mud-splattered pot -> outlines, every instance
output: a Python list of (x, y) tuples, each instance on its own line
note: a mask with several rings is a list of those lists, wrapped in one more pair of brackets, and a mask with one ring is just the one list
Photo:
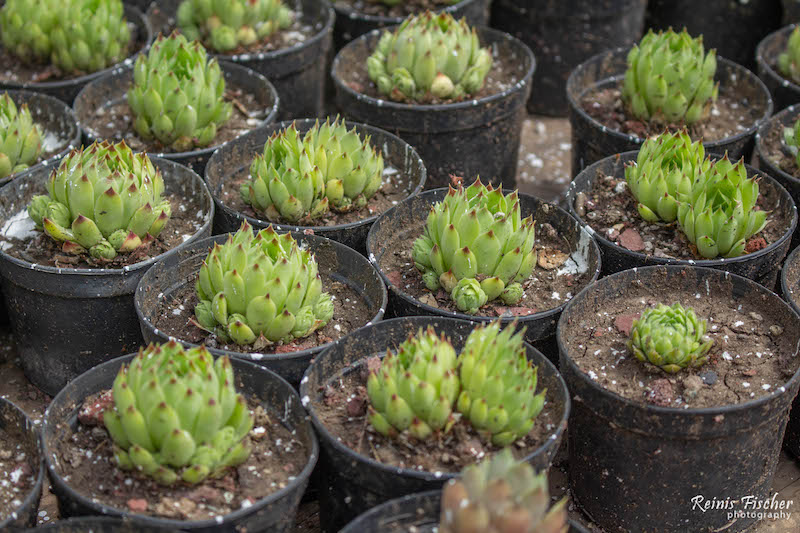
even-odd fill
[[(14, 496), (18, 504), (8, 515), (0, 514), (0, 531), (35, 526), (44, 477), (44, 465), (39, 445), (40, 437), (39, 429), (25, 413), (12, 402), (4, 398), (0, 398), (0, 434), (4, 437), (0, 445), (9, 456), (0, 460), (4, 465), (4, 471), (0, 479), (4, 492), (15, 487), (21, 487), (25, 489)], [(5, 470), (7, 466), (6, 462), (14, 462), (14, 470)]]
[[(175, 238), (184, 241), (165, 253), (123, 268), (78, 268), (47, 266), (13, 256), (5, 251), (12, 242), (30, 242), (37, 234), (27, 213), (27, 206), (34, 195), (47, 193), (45, 185), (54, 165), (46, 165), (15, 180), (0, 190), (0, 238), (3, 242), (0, 251), (0, 274), (9, 316), (25, 374), (40, 389), (53, 396), (70, 380), (95, 365), (138, 348), (142, 340), (133, 303), (133, 294), (139, 281), (146, 271), (159, 260), (173, 254), (210, 234), (213, 215), (213, 201), (202, 179), (189, 169), (173, 162), (157, 158), (151, 158), (164, 177), (165, 193), (181, 199), (178, 209), (186, 214), (191, 230)], [(168, 222), (164, 234), (171, 230)]]
[(775, 112), (780, 111), (792, 105), (800, 102), (800, 85), (791, 80), (786, 78), (778, 71), (777, 62), (778, 56), (785, 51), (790, 35), (798, 25), (794, 24), (778, 30), (766, 36), (759, 44), (756, 50), (756, 56), (758, 75), (772, 94)]
[[(757, 520), (753, 516), (735, 519), (727, 515), (732, 510), (715, 507), (702, 512), (692, 506), (698, 495), (701, 502), (730, 498), (736, 510), (744, 510), (740, 498), (749, 494), (762, 501), (769, 496), (790, 406), (800, 384), (797, 349), (800, 332), (800, 318), (778, 296), (748, 279), (716, 269), (668, 265), (636, 268), (603, 278), (575, 297), (560, 318), (557, 335), (561, 368), (574, 401), (569, 423), (570, 488), (573, 499), (604, 532), (646, 531), (656, 533), (696, 531), (745, 531)], [(636, 359), (624, 348), (623, 313), (638, 313), (647, 306), (677, 302), (696, 307), (709, 322), (709, 333), (715, 342), (706, 365), (670, 376)], [(749, 322), (754, 329), (746, 332), (771, 347), (770, 353), (747, 352), (747, 342), (726, 334), (719, 320), (730, 321), (734, 330)], [(673, 392), (667, 407), (656, 394), (656, 384)], [(718, 402), (720, 391), (752, 391), (732, 396), (738, 400)], [(732, 340), (744, 350), (723, 351)], [(758, 385), (769, 368), (771, 384)], [(587, 371), (602, 361), (606, 370)], [(691, 391), (689, 377), (699, 382)], [(708, 407), (690, 407), (695, 402)]]
[[(795, 313), (800, 317), (800, 247), (796, 247), (788, 256), (783, 266), (781, 273), (781, 293), (783, 297), (789, 304)], [(792, 405), (792, 408), (787, 425), (784, 441), (784, 448), (798, 458), (800, 458), (800, 397), (796, 397)]]

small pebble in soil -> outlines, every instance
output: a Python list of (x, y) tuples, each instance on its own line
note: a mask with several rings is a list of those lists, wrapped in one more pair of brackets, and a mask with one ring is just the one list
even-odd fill
[(709, 370), (711, 371), (704, 372), (699, 375), (705, 384), (710, 386), (715, 384), (718, 379), (716, 372)]

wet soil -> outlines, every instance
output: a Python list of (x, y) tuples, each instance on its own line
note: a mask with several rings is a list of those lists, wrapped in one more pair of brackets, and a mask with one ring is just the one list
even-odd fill
[(436, 11), (458, 3), (458, 0), (413, 0), (405, 1), (393, 6), (389, 6), (379, 1), (361, 0), (337, 0), (334, 4), (335, 7), (343, 10), (354, 11), (362, 14), (387, 17), (400, 17), (404, 18), (409, 15), (423, 12), (427, 10)]
[(763, 139), (764, 155), (774, 164), (784, 171), (794, 177), (800, 179), (800, 167), (798, 167), (796, 157), (793, 156), (784, 149), (783, 133), (784, 127), (777, 125), (769, 128), (766, 135)]
[(6, 519), (19, 509), (29, 492), (35, 484), (37, 472), (33, 471), (30, 464), (30, 458), (27, 453), (22, 439), (22, 435), (17, 428), (9, 430), (0, 429), (0, 522)]

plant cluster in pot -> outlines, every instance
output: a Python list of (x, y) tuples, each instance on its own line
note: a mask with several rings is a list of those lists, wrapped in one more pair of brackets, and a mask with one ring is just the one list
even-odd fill
[(216, 148), (274, 120), (279, 109), (279, 99), (275, 89), (265, 77), (247, 68), (210, 57), (200, 41), (188, 41), (182, 34), (174, 33), (167, 38), (160, 34), (147, 54), (140, 55), (132, 67), (116, 70), (88, 84), (75, 99), (74, 108), (83, 132), (89, 141), (104, 140), (123, 140), (134, 149), (183, 164), (202, 175), (208, 160)]
[(278, 234), (271, 226), (256, 233), (245, 221), (238, 232), (202, 240), (157, 264), (143, 277), (136, 291), (135, 304), (143, 336), (147, 342), (163, 342), (172, 337), (187, 346), (204, 345), (214, 354), (250, 361), (269, 368), (294, 385), (298, 385), (311, 360), (332, 342), (364, 326), (382, 319), (387, 303), (386, 290), (379, 276), (364, 256), (341, 244), (312, 234), (290, 233)]
[(576, 175), (590, 164), (617, 153), (638, 149), (646, 138), (668, 129), (672, 131), (687, 129), (693, 140), (701, 140), (709, 153), (728, 153), (731, 159), (750, 158), (756, 129), (771, 116), (773, 106), (770, 94), (760, 79), (744, 67), (716, 55), (716, 50), (705, 51), (702, 36), (692, 37), (685, 30), (680, 33), (670, 31), (656, 33), (650, 32), (633, 48), (612, 50), (596, 55), (573, 70), (567, 82), (567, 95), (572, 136), (572, 176)]
[(509, 33), (529, 46), (537, 58), (537, 68), (527, 106), (528, 112), (556, 116), (567, 116), (568, 108), (565, 89), (566, 81), (571, 71), (580, 64), (596, 54), (611, 49), (630, 46), (641, 38), (644, 22), (646, 0), (530, 0), (523, 1), (503, 0), (492, 0), (492, 27)]
[(25, 413), (10, 401), (0, 397), (0, 527), (3, 531), (34, 526), (37, 521), (37, 515), (44, 476), (43, 460), (39, 447), (39, 430)]
[(772, 96), (775, 110), (779, 111), (791, 105), (800, 103), (800, 31), (796, 25), (791, 25), (778, 30), (765, 37), (759, 44), (756, 50), (756, 58), (759, 76), (769, 90)]
[(216, 204), (214, 229), (217, 234), (235, 231), (245, 221), (259, 230), (272, 223), (277, 231), (311, 232), (344, 244), (363, 254), (366, 250), (366, 238), (370, 227), (380, 214), (421, 190), (426, 180), (426, 168), (415, 150), (399, 138), (385, 131), (366, 125), (335, 120), (321, 124), (313, 118), (270, 125), (248, 134), (220, 148), (211, 158), (206, 168), (205, 178)]
[(352, 41), (337, 54), (331, 72), (336, 91), (336, 104), (345, 117), (392, 132), (414, 147), (425, 162), (428, 173), (427, 188), (446, 186), (450, 174), (480, 176), (493, 183), (514, 186), (525, 103), (528, 97), (535, 64), (534, 56), (523, 43), (507, 34), (488, 28), (471, 28), (464, 19), (457, 21), (447, 12), (436, 14), (429, 12), (407, 18), (400, 26), (371, 32)]
[(646, 140), (639, 152), (628, 152), (606, 158), (588, 167), (575, 178), (566, 195), (570, 211), (593, 233), (603, 253), (603, 272), (612, 273), (634, 267), (656, 264), (676, 264), (705, 266), (725, 270), (754, 280), (771, 289), (775, 287), (781, 262), (788, 252), (797, 223), (797, 210), (791, 196), (777, 180), (740, 162), (734, 163), (726, 156), (707, 155), (699, 141), (692, 142), (685, 132), (665, 133)]
[[(793, 250), (786, 259), (781, 272), (781, 294), (795, 312), (800, 316), (800, 299), (798, 299), (798, 291), (800, 291), (800, 246)], [(800, 400), (795, 398), (786, 428), (784, 443), (784, 447), (796, 457), (800, 457)]]
[(142, 527), (163, 527), (185, 531), (289, 533), (293, 529), (295, 512), (318, 456), (318, 443), (296, 391), (285, 381), (262, 366), (226, 357), (215, 358), (203, 347), (185, 349), (174, 340), (98, 365), (71, 382), (56, 396), (45, 413), (42, 432), (43, 453), (61, 516), (103, 515), (125, 518)]
[(772, 479), (776, 469), (790, 407), (800, 385), (798, 350), (800, 319), (777, 295), (748, 279), (716, 269), (667, 265), (631, 269), (603, 278), (575, 297), (559, 319), (558, 335), (561, 368), (574, 401), (569, 423), (569, 467), (571, 494), (576, 504), (605, 532), (747, 531), (760, 517), (751, 510), (770, 503)]
[(523, 334), (510, 325), (502, 329), (499, 321), (477, 327), (471, 322), (451, 318), (406, 317), (379, 322), (341, 339), (315, 359), (301, 382), (300, 394), (323, 445), (320, 466), (320, 521), (325, 532), (335, 532), (366, 510), (391, 499), (421, 491), (438, 489), (465, 466), (509, 445), (517, 459), (524, 460), (540, 471), (548, 469), (558, 448), (570, 408), (567, 390), (557, 370), (541, 353), (523, 341)]
[(23, 370), (32, 383), (50, 395), (55, 395), (65, 383), (98, 363), (131, 351), (142, 342), (132, 295), (140, 278), (155, 262), (210, 234), (214, 204), (201, 178), (187, 168), (166, 160), (133, 153), (125, 144), (97, 143), (69, 154), (54, 168), (48, 165), (24, 174), (0, 190), (0, 272), (2, 287)]
[(121, 66), (132, 64), (134, 57), (149, 45), (153, 36), (150, 24), (139, 10), (118, 0), (6, 0), (0, 10), (0, 32), (2, 39), (0, 50), (0, 89), (27, 89), (56, 97), (70, 106), (80, 90), (89, 82)]
[(498, 318), (504, 323), (516, 322), (526, 327), (526, 341), (536, 343), (552, 361), (558, 356), (547, 341), (553, 337), (559, 314), (571, 297), (598, 277), (600, 270), (600, 251), (590, 234), (568, 213), (556, 206), (527, 195), (488, 187), (477, 180), (468, 188), (459, 182), (455, 188), (426, 191), (405, 201), (381, 216), (371, 228), (367, 242), (368, 254), (390, 291), (389, 316), (446, 316), (479, 322), (489, 322)]

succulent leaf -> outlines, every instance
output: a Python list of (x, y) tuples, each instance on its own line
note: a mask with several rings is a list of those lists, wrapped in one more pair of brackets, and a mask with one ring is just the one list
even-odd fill
[(40, 127), (34, 122), (26, 103), (18, 108), (7, 92), (0, 95), (0, 179), (24, 170), (36, 162), (42, 151), (42, 133)]
[(786, 49), (778, 56), (777, 65), (778, 69), (782, 75), (795, 83), (800, 83), (800, 27), (796, 27), (792, 32), (787, 43)]

